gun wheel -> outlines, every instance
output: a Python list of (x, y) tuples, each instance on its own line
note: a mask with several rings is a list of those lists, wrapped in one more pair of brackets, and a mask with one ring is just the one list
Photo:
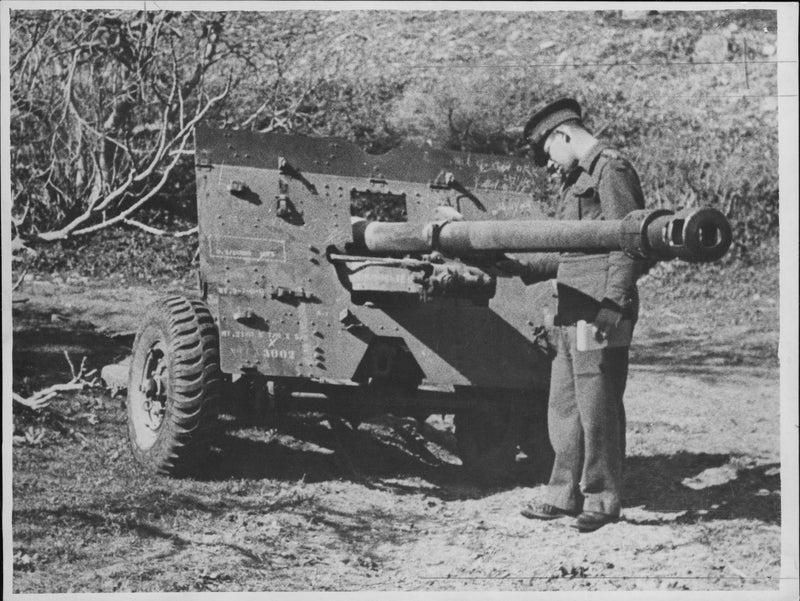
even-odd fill
[(222, 380), (219, 364), (219, 344), (217, 330), (210, 312), (202, 301), (177, 296), (162, 299), (150, 306), (136, 335), (129, 375), (127, 410), (129, 439), (135, 459), (150, 471), (171, 475), (184, 475), (193, 471), (209, 449), (219, 403)]
[(476, 408), (460, 412), (455, 415), (455, 431), (459, 455), (465, 469), (473, 479), (484, 485), (497, 485), (506, 481), (511, 475), (516, 456), (519, 437), (514, 408), (510, 404), (502, 407), (492, 408)]

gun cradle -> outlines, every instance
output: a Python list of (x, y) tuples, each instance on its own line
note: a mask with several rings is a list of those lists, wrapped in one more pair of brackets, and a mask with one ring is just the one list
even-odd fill
[(424, 302), (441, 297), (467, 298), (484, 304), (496, 294), (496, 277), (477, 267), (439, 257), (425, 257), (421, 260), (360, 257), (356, 258), (345, 255), (334, 255), (329, 258), (344, 268), (337, 266), (345, 287), (355, 293), (359, 293), (360, 299), (374, 302), (379, 299), (377, 295), (371, 298), (369, 293), (393, 293), (399, 295), (410, 294)]

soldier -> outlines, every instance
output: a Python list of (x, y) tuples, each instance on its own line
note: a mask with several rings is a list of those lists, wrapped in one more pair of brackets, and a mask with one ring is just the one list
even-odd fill
[[(561, 253), (558, 257), (557, 283), (558, 307), (553, 329), (556, 352), (552, 367), (548, 414), (548, 428), (555, 458), (544, 502), (530, 502), (521, 512), (527, 518), (547, 520), (568, 516), (577, 516), (574, 526), (581, 532), (590, 532), (619, 519), (621, 504), (622, 467), (625, 450), (625, 417), (623, 397), (627, 377), (630, 334), (638, 312), (637, 280), (647, 266), (620, 251), (604, 254)], [(524, 129), (535, 163), (561, 175), (562, 200), (559, 217), (567, 220), (620, 219), (633, 210), (645, 208), (639, 179), (631, 164), (592, 135), (581, 122), (581, 106), (574, 99), (561, 99), (546, 106), (531, 117)], [(577, 324), (581, 320), (594, 325), (597, 342), (614, 342), (597, 350), (577, 350)], [(524, 281), (536, 280), (537, 259), (522, 263)], [(548, 256), (539, 256), (538, 261), (547, 262)]]

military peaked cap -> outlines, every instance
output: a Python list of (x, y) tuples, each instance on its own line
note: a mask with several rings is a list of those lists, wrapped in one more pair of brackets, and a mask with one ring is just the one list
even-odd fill
[(550, 133), (561, 124), (568, 121), (581, 119), (581, 107), (576, 100), (569, 98), (562, 98), (545, 106), (532, 115), (525, 126), (523, 134), (523, 141), (528, 143), (533, 152), (534, 162), (541, 167), (548, 161), (543, 149), (544, 143)]

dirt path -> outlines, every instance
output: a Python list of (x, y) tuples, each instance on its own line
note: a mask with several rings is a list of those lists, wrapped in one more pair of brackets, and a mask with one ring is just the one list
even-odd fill
[[(668, 306), (643, 318), (627, 392), (628, 440), (623, 521), (590, 535), (577, 534), (565, 519), (543, 524), (519, 516), (520, 505), (542, 492), (523, 455), (519, 456), (513, 484), (502, 488), (481, 489), (466, 479), (455, 456), (451, 419), (432, 416), (425, 424), (389, 416), (362, 424), (357, 430), (328, 415), (291, 415), (277, 432), (231, 418), (217, 454), (197, 480), (179, 480), (148, 476), (137, 469), (128, 451), (121, 398), (91, 391), (58, 400), (54, 406), (63, 417), (40, 418), (24, 412), (15, 416), (13, 541), (15, 554), (14, 592), (257, 590), (479, 590), (778, 589), (781, 509), (778, 372), (763, 350), (777, 342), (777, 328), (760, 327), (731, 343), (729, 330), (711, 338), (701, 323), (667, 316)], [(61, 351), (87, 355), (95, 368), (126, 353), (131, 302), (139, 306), (155, 293), (144, 289), (88, 291), (76, 283), (45, 294), (34, 287), (15, 313), (15, 387), (37, 388), (69, 373)], [(58, 303), (60, 319), (51, 317)]]

